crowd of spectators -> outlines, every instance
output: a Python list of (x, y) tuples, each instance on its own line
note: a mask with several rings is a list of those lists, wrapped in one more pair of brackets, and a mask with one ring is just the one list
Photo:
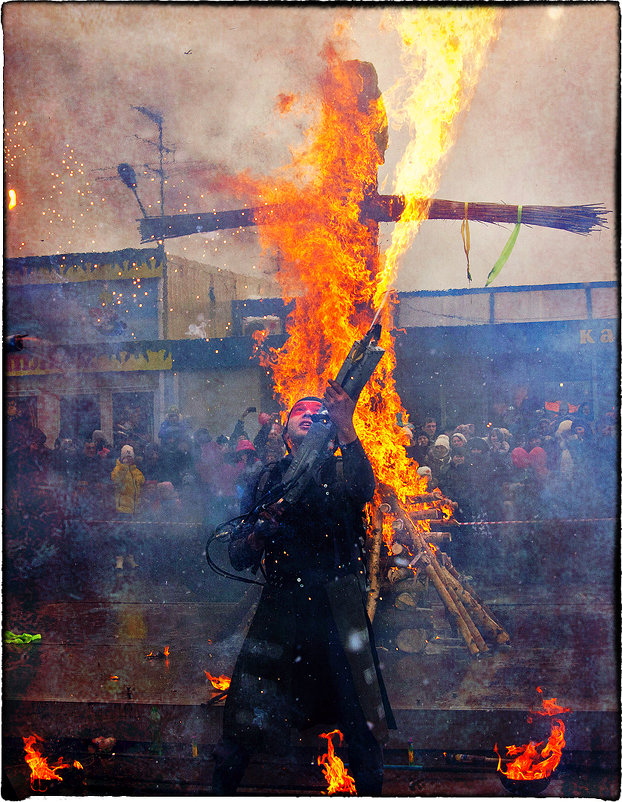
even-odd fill
[[(97, 429), (84, 442), (62, 434), (49, 449), (44, 432), (15, 415), (5, 426), (5, 524), (16, 531), (16, 559), (44, 561), (45, 545), (41, 548), (41, 526), (45, 530), (48, 545), (60, 526), (82, 527), (85, 540), (94, 526), (106, 526), (115, 547), (110, 562), (118, 568), (136, 566), (138, 532), (144, 533), (147, 521), (166, 526), (200, 523), (206, 530), (236, 515), (245, 489), (264, 465), (277, 461), (286, 453), (279, 414), (256, 413), (255, 407), (244, 410), (231, 433), (215, 435), (204, 427), (193, 430), (177, 407), (171, 407), (154, 438), (125, 421), (115, 429), (112, 443)], [(418, 424), (403, 424), (410, 443), (406, 448), (420, 474), (427, 475), (429, 490), (437, 487), (458, 505), (454, 517), (461, 522), (521, 521), (539, 519), (602, 518), (615, 516), (618, 492), (617, 415), (612, 409), (595, 422), (587, 403), (574, 412), (539, 410), (515, 420), (503, 419), (480, 425), (465, 423), (439, 429), (437, 421), (430, 415)], [(29, 552), (25, 545), (32, 530), (33, 549)], [(251, 438), (246, 428), (258, 433)]]
[(264, 465), (278, 460), (286, 453), (278, 414), (259, 413), (257, 435), (251, 439), (245, 428), (247, 418), (254, 408), (247, 409), (240, 417), (231, 433), (213, 437), (207, 428), (192, 429), (176, 406), (169, 409), (156, 438), (151, 438), (125, 424), (114, 436), (115, 445), (107, 441), (102, 431), (96, 429), (85, 442), (61, 434), (49, 449), (45, 433), (33, 426), (23, 426), (18, 430), (7, 427), (7, 462), (9, 477), (6, 483), (7, 501), (13, 499), (34, 508), (44, 494), (53, 495), (59, 509), (68, 517), (94, 521), (123, 519), (127, 516), (139, 516), (143, 519), (199, 521), (214, 525), (237, 514), (240, 499), (246, 485)]
[(428, 476), (428, 489), (437, 488), (459, 505), (454, 516), (461, 522), (484, 521), (488, 522), (545, 519), (602, 518), (615, 516), (619, 482), (617, 452), (617, 414), (612, 409), (595, 422), (589, 404), (584, 403), (571, 414), (567, 405), (560, 410), (535, 409), (529, 416), (479, 425), (462, 423), (439, 430), (435, 417), (427, 416), (420, 425), (404, 424), (410, 443), (405, 450), (419, 465), (419, 474)]

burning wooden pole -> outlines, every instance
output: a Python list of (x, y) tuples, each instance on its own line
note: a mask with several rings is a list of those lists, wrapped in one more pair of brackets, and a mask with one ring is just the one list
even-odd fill
[(373, 621), (381, 589), (380, 574), (380, 558), (383, 540), (383, 512), (381, 507), (373, 509), (371, 524), (371, 540), (370, 555), (368, 569), (370, 586), (367, 598), (367, 613), (370, 621)]
[[(607, 228), (606, 221), (607, 211), (602, 204), (594, 204), (567, 206), (521, 206), (520, 222), (518, 218), (519, 206), (498, 203), (454, 201), (439, 199), (417, 199), (413, 205), (417, 219), (428, 219), (465, 220), (499, 224), (507, 223), (554, 228), (586, 236), (598, 228)], [(267, 205), (262, 207), (142, 218), (138, 221), (142, 243), (215, 231), (264, 224), (275, 214), (276, 206)], [(380, 195), (374, 191), (366, 195), (360, 205), (362, 221), (397, 222), (401, 220), (407, 205), (407, 197), (400, 195)]]
[[(460, 633), (470, 653), (475, 655), (488, 651), (487, 638), (498, 645), (509, 643), (509, 635), (484, 605), (471, 588), (463, 583), (460, 576), (446, 554), (438, 550), (415, 523), (415, 520), (435, 519), (440, 511), (436, 509), (424, 509), (408, 513), (390, 488), (384, 487), (381, 492), (385, 502), (382, 506), (396, 515), (406, 529), (416, 553), (415, 557), (410, 565), (421, 563), (425, 574), (434, 586), (456, 628)], [(424, 494), (433, 497), (428, 501), (438, 504), (444, 504), (447, 500), (435, 494)]]

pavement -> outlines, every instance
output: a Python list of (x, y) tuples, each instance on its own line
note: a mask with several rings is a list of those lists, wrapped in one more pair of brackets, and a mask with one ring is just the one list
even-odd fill
[[(219, 738), (223, 705), (205, 672), (229, 677), (261, 589), (216, 577), (197, 556), (197, 541), (174, 533), (159, 547), (157, 565), (147, 544), (135, 555), (138, 568), (117, 570), (107, 549), (74, 547), (66, 561), (56, 559), (38, 583), (11, 581), (4, 586), (4, 631), (41, 633), (41, 640), (27, 645), (3, 645), (3, 797), (21, 799), (32, 794), (22, 739), (36, 732), (43, 753), (52, 759), (78, 760), (84, 768), (66, 770), (63, 781), (49, 781), (46, 794), (201, 795), (210, 794), (211, 750)], [(432, 586), (423, 596), (416, 611), (397, 610), (389, 593), (380, 603), (373, 623), (384, 676), (398, 725), (385, 748), (386, 775), (383, 796), (509, 796), (491, 759), (495, 748), (547, 738), (550, 721), (529, 716), (545, 696), (572, 710), (564, 716), (566, 744), (561, 764), (543, 795), (615, 798), (619, 795), (619, 699), (617, 587), (611, 579), (608, 551), (613, 555), (614, 533), (575, 526), (576, 532), (559, 532), (563, 546), (533, 540), (520, 544), (520, 534), (490, 537), (468, 569), (477, 592), (511, 636), (511, 644), (472, 658), (450, 623)], [(316, 761), (325, 744), (314, 732), (293, 737), (289, 758), (255, 755), (240, 791), (252, 795), (321, 795), (327, 788)], [(399, 647), (403, 627), (417, 628), (426, 634), (416, 653)], [(457, 752), (475, 756), (467, 766), (452, 758)], [(599, 545), (601, 563), (588, 547), (590, 539)], [(408, 765), (408, 740), (413, 742), (414, 762)], [(576, 538), (585, 548), (569, 549)]]

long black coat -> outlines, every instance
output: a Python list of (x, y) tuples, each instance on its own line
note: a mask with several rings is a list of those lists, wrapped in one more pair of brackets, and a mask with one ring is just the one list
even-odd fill
[[(359, 441), (343, 448), (343, 460), (332, 458), (323, 467), (319, 482), (310, 487), (297, 506), (282, 517), (278, 534), (267, 542), (263, 556), (267, 581), (234, 669), (223, 717), (223, 735), (249, 747), (273, 751), (286, 746), (289, 729), (321, 724), (331, 728), (350, 713), (352, 707), (358, 705), (380, 741), (395, 724), (380, 671), (371, 626), (365, 610), (364, 575), (362, 544), (365, 532), (362, 517), (364, 505), (374, 494), (374, 473)], [(251, 550), (242, 537), (230, 544), (230, 558), (235, 569), (257, 566), (261, 555)], [(259, 495), (277, 485), (286, 470), (291, 458), (284, 458), (258, 479)]]

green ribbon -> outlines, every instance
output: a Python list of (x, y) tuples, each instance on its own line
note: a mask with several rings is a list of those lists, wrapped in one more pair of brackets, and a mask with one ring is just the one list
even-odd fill
[(26, 644), (35, 641), (41, 640), (41, 634), (36, 634), (22, 633), (20, 636), (10, 631), (6, 631), (4, 635), (4, 643), (21, 644)]
[(502, 251), (497, 261), (491, 270), (487, 278), (485, 286), (489, 286), (499, 273), (507, 261), (514, 247), (520, 228), (522, 212), (522, 205), (517, 206), (517, 222), (514, 229)]

